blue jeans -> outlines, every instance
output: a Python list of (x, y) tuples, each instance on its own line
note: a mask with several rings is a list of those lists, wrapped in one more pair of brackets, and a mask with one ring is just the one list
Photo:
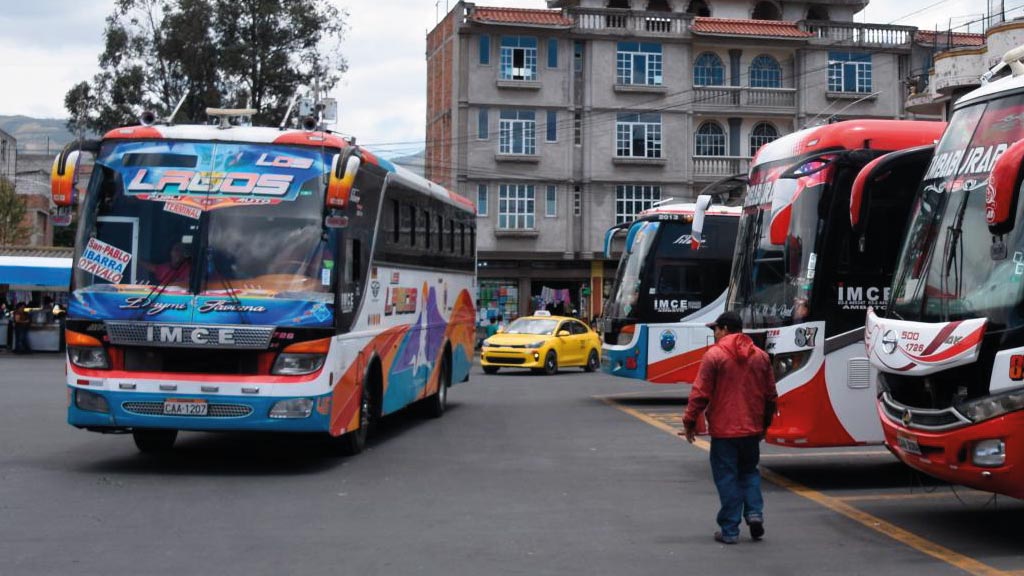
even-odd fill
[(710, 460), (714, 481), (719, 494), (721, 507), (716, 520), (724, 537), (738, 537), (740, 520), (744, 517), (749, 523), (752, 519), (763, 520), (763, 499), (760, 488), (761, 480), (758, 468), (760, 436), (754, 436), (735, 438), (711, 438)]

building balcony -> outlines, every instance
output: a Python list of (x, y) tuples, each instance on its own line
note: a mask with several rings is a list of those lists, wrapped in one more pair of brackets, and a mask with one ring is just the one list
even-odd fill
[(934, 91), (941, 95), (948, 96), (956, 93), (965, 92), (980, 86), (980, 78), (988, 69), (985, 62), (986, 50), (984, 46), (980, 48), (957, 48), (939, 53), (935, 56), (933, 64), (933, 73), (930, 81)]
[(794, 113), (796, 106), (796, 90), (792, 88), (755, 88), (743, 86), (699, 86), (694, 88), (692, 105), (693, 109), (708, 109), (719, 110), (723, 108), (734, 109), (755, 109), (759, 112), (774, 111), (785, 113)]
[(688, 33), (688, 27), (692, 19), (692, 15), (681, 13), (656, 11), (652, 12), (637, 12), (625, 9), (573, 8), (567, 15), (574, 19), (576, 31), (582, 32), (601, 33), (618, 36), (628, 35), (633, 36), (663, 36), (667, 35), (680, 36)]
[(693, 179), (697, 181), (711, 181), (741, 173), (748, 173), (751, 157), (747, 156), (693, 156)]
[(876, 48), (903, 48), (910, 50), (916, 27), (894, 25), (829, 21), (816, 21), (806, 20), (798, 23), (801, 29), (814, 35), (808, 40), (813, 44), (828, 46), (852, 46)]

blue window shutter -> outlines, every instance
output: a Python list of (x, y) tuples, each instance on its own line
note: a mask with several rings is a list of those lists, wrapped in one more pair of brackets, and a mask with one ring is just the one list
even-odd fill
[(490, 47), (490, 36), (485, 34), (479, 37), (479, 63), (482, 65), (489, 65)]
[(558, 64), (558, 38), (550, 38), (548, 41), (548, 68), (557, 68)]
[(546, 138), (548, 142), (553, 142), (557, 140), (557, 111), (548, 111), (546, 124), (547, 138)]

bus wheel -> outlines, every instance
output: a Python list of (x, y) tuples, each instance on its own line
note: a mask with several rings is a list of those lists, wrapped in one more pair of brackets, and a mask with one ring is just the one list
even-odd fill
[(139, 451), (145, 453), (162, 453), (170, 451), (175, 443), (178, 432), (177, 430), (155, 429), (136, 429), (132, 431), (134, 443)]
[(431, 418), (437, 418), (442, 417), (446, 409), (448, 388), (451, 382), (451, 373), (449, 356), (446, 351), (442, 357), (441, 365), (438, 372), (438, 389), (435, 394), (427, 398), (424, 404), (424, 411), (425, 415)]
[(555, 352), (551, 349), (546, 355), (543, 369), (545, 374), (550, 375), (557, 374), (558, 370), (558, 365), (557, 356)]
[(338, 452), (342, 455), (348, 456), (355, 455), (364, 450), (369, 433), (372, 411), (372, 396), (368, 382), (364, 382), (362, 389), (359, 414), (359, 429), (348, 432), (337, 438), (333, 439)]
[(591, 350), (588, 357), (586, 365), (584, 367), (584, 372), (595, 372), (599, 368), (600, 362), (598, 354), (596, 350)]
[(483, 366), (482, 368), (484, 373), (486, 374), (490, 374), (492, 375), (497, 373), (499, 369), (499, 367), (493, 366)]

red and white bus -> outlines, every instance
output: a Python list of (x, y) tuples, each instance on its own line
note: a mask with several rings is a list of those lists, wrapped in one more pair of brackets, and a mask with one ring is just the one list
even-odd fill
[[(179, 430), (241, 430), (318, 432), (330, 435), (345, 452), (360, 452), (373, 419), (420, 401), (435, 417), (444, 412), (449, 384), (467, 379), (473, 355), (475, 260), (475, 219), (473, 203), (325, 131), (233, 126), (224, 121), (220, 126), (144, 125), (112, 130), (99, 141), (67, 149), (54, 161), (53, 198), (60, 207), (76, 206), (79, 222), (67, 323), (68, 423), (96, 432), (130, 432), (143, 452), (171, 449)], [(92, 175), (79, 203), (75, 182), (79, 155), (86, 150), (96, 155)]]
[[(888, 152), (933, 144), (945, 125), (941, 123), (882, 120), (854, 120), (802, 130), (762, 146), (752, 163), (738, 234), (726, 308), (740, 313), (750, 334), (762, 343), (773, 362), (779, 396), (778, 411), (765, 437), (772, 444), (801, 447), (836, 446), (878, 443), (883, 439), (874, 408), (875, 391), (862, 345), (865, 309), (884, 301), (896, 262), (894, 247), (900, 243), (913, 198), (914, 184), (922, 171), (898, 170), (863, 203), (864, 216), (854, 228), (849, 213), (854, 180), (865, 165)], [(926, 148), (912, 154), (929, 154)]]
[(639, 379), (658, 384), (691, 383), (695, 380), (702, 356), (713, 341), (713, 334), (705, 325), (723, 311), (740, 211), (739, 207), (705, 206), (711, 198), (703, 195), (696, 203), (666, 204), (643, 211), (633, 222), (610, 228), (605, 237), (605, 255), (611, 253), (611, 242), (616, 233), (625, 230), (626, 238), (611, 296), (607, 302), (601, 322), (603, 371), (616, 376)]
[(873, 366), (878, 372), (879, 399), (876, 405), (888, 448), (909, 466), (947, 481), (1024, 499), (1024, 225), (1024, 202), (1020, 201), (1024, 147), (1024, 48), (1017, 48), (1003, 58), (1011, 74), (967, 94), (956, 103), (950, 121), (919, 186), (908, 235), (903, 243), (888, 309), (869, 312), (865, 343)]

